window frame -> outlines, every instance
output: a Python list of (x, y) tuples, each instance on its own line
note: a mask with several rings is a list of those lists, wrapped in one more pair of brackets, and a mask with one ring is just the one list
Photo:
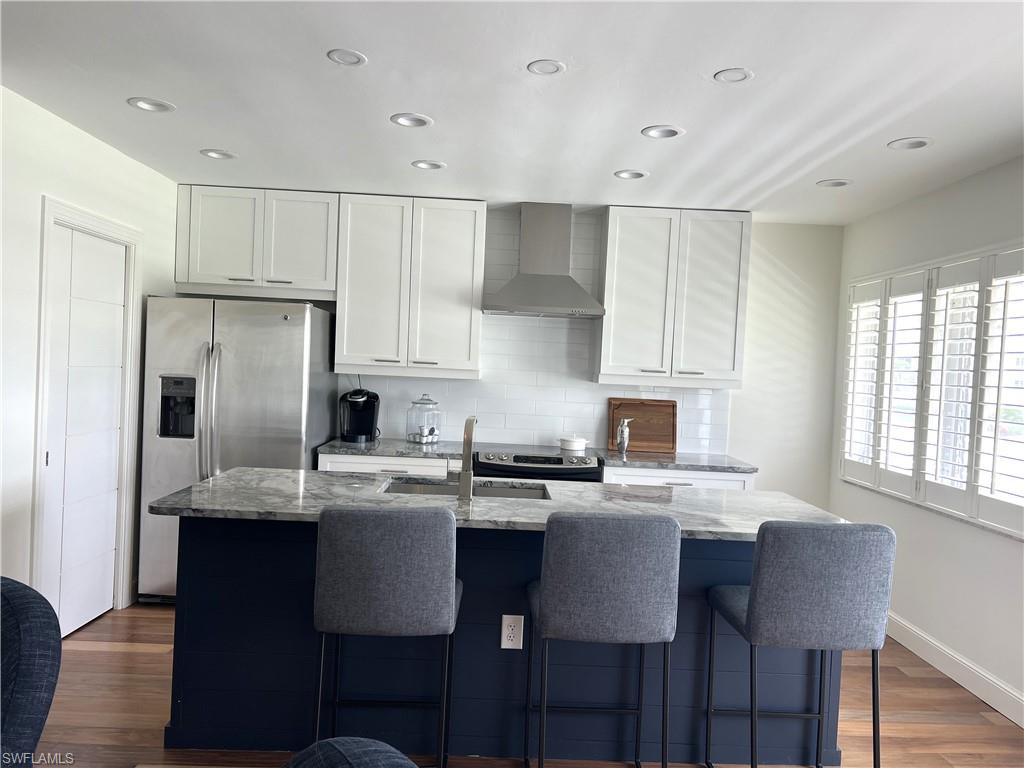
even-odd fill
[[(984, 383), (983, 373), (991, 288), (998, 264), (1004, 274), (1007, 259), (1024, 274), (1024, 241), (1009, 241), (973, 251), (857, 278), (848, 281), (841, 332), (844, 343), (841, 348), (843, 377), (838, 406), (838, 475), (841, 480), (1024, 541), (1024, 506), (979, 493), (978, 457), (981, 445), (981, 424)], [(973, 375), (970, 398), (967, 485), (964, 490), (934, 482), (925, 476), (932, 363), (933, 324), (940, 270), (977, 261), (978, 303), (974, 336)], [(889, 370), (888, 339), (894, 283), (904, 284), (918, 275), (923, 276), (923, 294), (917, 377), (913, 462), (913, 469), (910, 477), (884, 469), (880, 463), (886, 409), (882, 408), (887, 384), (893, 372)], [(859, 288), (863, 290), (880, 282), (879, 340), (876, 368), (876, 399), (874, 413), (872, 462), (868, 464), (846, 458), (849, 397), (851, 311)]]

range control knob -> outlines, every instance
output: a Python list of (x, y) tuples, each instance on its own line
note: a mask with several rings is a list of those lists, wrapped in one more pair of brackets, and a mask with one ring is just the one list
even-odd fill
[(509, 459), (509, 455), (504, 453), (500, 455), (500, 460), (503, 461), (508, 461)]
[(495, 458), (495, 454), (493, 453), (488, 453), (484, 456), (486, 460), (494, 460)]
[(583, 464), (589, 464), (592, 460), (588, 457), (582, 457), (578, 460)]
[(580, 460), (576, 457), (570, 457), (568, 460), (570, 464), (577, 464)]

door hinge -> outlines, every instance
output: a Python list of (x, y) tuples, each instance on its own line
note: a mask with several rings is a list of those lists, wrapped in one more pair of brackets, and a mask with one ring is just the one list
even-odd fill
[(44, 466), (49, 466), (49, 451), (45, 452), (44, 462)]

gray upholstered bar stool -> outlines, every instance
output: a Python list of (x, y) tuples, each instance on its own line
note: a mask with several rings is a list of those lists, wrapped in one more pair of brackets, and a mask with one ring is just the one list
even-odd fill
[[(750, 645), (750, 717), (751, 767), (757, 768), (757, 717), (799, 717), (817, 720), (816, 767), (821, 768), (824, 730), (826, 655), (834, 651), (871, 649), (872, 653), (874, 767), (880, 767), (879, 710), (879, 650), (884, 643), (895, 553), (895, 533), (884, 525), (769, 521), (759, 527), (754, 552), (751, 586), (717, 586), (709, 589), (710, 615), (705, 748), (705, 766), (711, 768), (712, 721), (714, 713), (747, 714), (745, 710), (713, 708), (716, 615), (720, 614)], [(819, 650), (818, 712), (809, 714), (759, 712), (757, 701), (757, 651), (759, 646)]]
[[(533, 655), (537, 639), (541, 640), (541, 687), (539, 707), (538, 767), (544, 768), (547, 711), (620, 713), (635, 716), (635, 765), (639, 768), (643, 702), (644, 644), (663, 643), (662, 724), (662, 767), (667, 766), (668, 708), (671, 642), (675, 637), (678, 607), (680, 544), (680, 527), (673, 517), (657, 515), (578, 513), (554, 513), (548, 519), (545, 533), (541, 580), (527, 585), (532, 627), (529, 644), (523, 758), (526, 768), (529, 764)], [(548, 661), (550, 640), (641, 645), (636, 707), (577, 707), (548, 705)]]
[[(331, 736), (335, 735), (338, 708), (381, 705), (382, 700), (339, 699), (341, 648), (341, 635), (411, 637), (444, 636), (444, 649), (440, 695), (436, 701), (386, 699), (388, 705), (438, 708), (437, 766), (445, 765), (447, 757), (453, 652), (452, 640), (462, 595), (462, 582), (455, 577), (456, 549), (456, 528), (454, 514), (445, 508), (397, 509), (327, 509), (320, 514), (315, 585), (314, 623), (317, 630), (323, 633), (319, 703), (323, 702), (323, 655), (327, 633), (338, 635), (338, 650), (331, 696)], [(316, 738), (320, 738), (320, 714), (318, 705)]]

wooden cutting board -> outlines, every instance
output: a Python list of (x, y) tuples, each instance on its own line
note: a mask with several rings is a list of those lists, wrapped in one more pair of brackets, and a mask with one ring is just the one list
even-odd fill
[(616, 436), (620, 418), (633, 418), (629, 424), (630, 434), (628, 451), (676, 454), (677, 418), (677, 401), (629, 398), (608, 398), (608, 451), (617, 451)]

